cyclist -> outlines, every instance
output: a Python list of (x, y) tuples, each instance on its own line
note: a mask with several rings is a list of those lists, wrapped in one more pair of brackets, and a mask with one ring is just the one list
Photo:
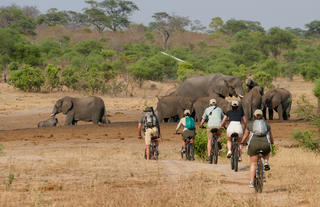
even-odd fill
[[(153, 107), (147, 107), (144, 109), (144, 113), (141, 117), (139, 121), (138, 128), (138, 135), (140, 139), (142, 138), (141, 133), (142, 130), (144, 133), (145, 142), (146, 146), (146, 150), (147, 160), (149, 160), (150, 156), (150, 146), (152, 137), (160, 137), (160, 127), (158, 119), (154, 112)], [(158, 143), (157, 141), (157, 145), (158, 147)]]
[(248, 150), (247, 152), (250, 157), (250, 180), (249, 187), (253, 188), (254, 186), (254, 180), (257, 164), (258, 157), (257, 152), (260, 150), (262, 150), (264, 154), (264, 170), (266, 171), (270, 170), (269, 162), (269, 154), (271, 150), (271, 146), (274, 142), (270, 126), (266, 122), (263, 117), (263, 113), (260, 109), (256, 109), (254, 113), (254, 120), (253, 122), (249, 122), (247, 127), (244, 133), (241, 143), (244, 144), (246, 143), (248, 137), (249, 137), (248, 146)]
[[(233, 101), (231, 102), (232, 110), (228, 111), (224, 117), (222, 122), (221, 124), (221, 128), (225, 126), (227, 119), (230, 121), (229, 125), (227, 129), (227, 135), (228, 139), (227, 144), (228, 150), (227, 157), (230, 158), (231, 158), (231, 148), (232, 142), (231, 135), (234, 133), (238, 133), (239, 137), (238, 138), (238, 142), (240, 142), (243, 135), (243, 129), (241, 125), (241, 121), (243, 122), (244, 126), (245, 129), (247, 124), (242, 107), (240, 110), (239, 107), (239, 102), (237, 101)], [(241, 145), (239, 148), (240, 157), (239, 155), (239, 161), (241, 161), (242, 160), (241, 155)]]
[(188, 109), (184, 111), (184, 117), (180, 119), (180, 120), (177, 126), (176, 131), (176, 135), (181, 126), (183, 126), (182, 139), (182, 152), (185, 152), (185, 146), (186, 140), (188, 137), (192, 137), (192, 139), (194, 139), (195, 133), (194, 119), (190, 116), (190, 109), (189, 111)]
[[(211, 147), (212, 137), (213, 135), (211, 131), (214, 128), (220, 128), (221, 123), (222, 119), (224, 116), (224, 114), (221, 108), (217, 106), (216, 105), (216, 99), (210, 99), (209, 102), (209, 107), (205, 109), (200, 125), (200, 127), (202, 127), (205, 121), (208, 120), (207, 127), (207, 139), (208, 137), (207, 150), (208, 156), (207, 160), (211, 159), (210, 158)], [(219, 130), (218, 131), (218, 145), (219, 149), (221, 149), (220, 136), (220, 130)]]

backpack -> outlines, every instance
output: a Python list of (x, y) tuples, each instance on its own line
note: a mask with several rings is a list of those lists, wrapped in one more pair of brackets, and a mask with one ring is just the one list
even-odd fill
[(268, 131), (266, 122), (264, 121), (266, 120), (255, 120), (253, 123), (253, 134), (261, 137), (264, 136), (266, 136)]
[(187, 116), (186, 119), (186, 123), (185, 127), (190, 130), (194, 130), (195, 126), (195, 123), (192, 117)]
[(147, 128), (151, 128), (156, 126), (157, 122), (155, 115), (151, 112), (147, 112), (144, 117), (144, 126)]

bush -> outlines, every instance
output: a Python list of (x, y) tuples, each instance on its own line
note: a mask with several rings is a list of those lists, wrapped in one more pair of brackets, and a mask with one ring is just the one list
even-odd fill
[(12, 62), (8, 65), (8, 69), (11, 71), (18, 70), (19, 68), (19, 63), (14, 61)]
[(51, 91), (52, 89), (57, 87), (60, 83), (59, 77), (58, 74), (61, 69), (62, 68), (58, 66), (56, 67), (50, 64), (49, 64), (45, 70), (46, 74), (47, 83), (50, 88)]
[(297, 131), (293, 134), (293, 138), (297, 140), (301, 146), (317, 153), (319, 153), (320, 151), (320, 139), (318, 136), (316, 139), (315, 134), (316, 134), (314, 130), (313, 131), (309, 131), (305, 130), (306, 131)]
[(24, 65), (22, 69), (20, 70), (13, 71), (11, 72), (11, 76), (9, 80), (14, 86), (15, 87), (25, 91), (39, 91), (41, 86), (44, 84), (44, 79), (42, 70), (38, 68), (35, 68), (29, 65)]
[(180, 62), (178, 63), (177, 78), (178, 80), (183, 81), (188, 78), (195, 75), (196, 72), (193, 69), (193, 65), (190, 63), (184, 62)]
[(254, 74), (253, 79), (261, 86), (267, 87), (269, 88), (273, 88), (272, 82), (273, 78), (270, 74), (263, 71), (259, 71)]

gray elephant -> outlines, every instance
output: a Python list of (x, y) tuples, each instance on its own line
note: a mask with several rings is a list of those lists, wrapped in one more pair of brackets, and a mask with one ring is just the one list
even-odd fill
[(252, 120), (253, 118), (253, 114), (256, 109), (262, 109), (262, 97), (264, 92), (264, 88), (260, 86), (254, 86), (249, 92), (245, 94), (241, 101), (243, 110), (246, 118), (248, 120)]
[(253, 80), (249, 78), (246, 80), (246, 84), (248, 92), (256, 86), (259, 86), (258, 83)]
[(55, 116), (51, 116), (49, 119), (42, 121), (41, 120), (38, 124), (38, 128), (49, 127), (55, 127), (57, 125), (58, 121), (58, 120)]
[(266, 117), (266, 112), (268, 109), (269, 119), (273, 121), (273, 110), (274, 110), (278, 113), (280, 121), (281, 120), (288, 120), (290, 117), (290, 113), (292, 102), (292, 97), (291, 93), (287, 90), (283, 88), (279, 88), (268, 91), (264, 94), (262, 98), (262, 105), (265, 119)]
[(52, 113), (52, 115), (55, 115), (62, 112), (63, 114), (67, 115), (65, 120), (65, 124), (63, 125), (76, 125), (78, 121), (82, 121), (93, 122), (94, 124), (98, 124), (100, 122), (104, 124), (106, 124), (107, 120), (105, 112), (105, 107), (104, 102), (101, 98), (93, 96), (81, 98), (75, 98), (67, 96), (66, 97), (59, 99), (54, 106)]
[(173, 96), (165, 96), (159, 99), (156, 110), (157, 112), (158, 118), (160, 122), (164, 122), (167, 118), (169, 121), (175, 117), (182, 118), (183, 116), (183, 111), (186, 109), (190, 109), (188, 110), (192, 111), (193, 99), (186, 97), (184, 97), (172, 95)]
[(209, 97), (214, 94), (217, 94), (223, 98), (230, 96), (238, 96), (243, 97), (244, 93), (242, 81), (237, 77), (220, 74), (212, 74), (205, 76), (195, 76), (187, 79), (178, 87), (177, 92), (178, 96), (189, 97), (194, 98), (195, 100), (201, 97)]
[(212, 96), (208, 97), (202, 97), (196, 100), (197, 101), (193, 104), (193, 108), (195, 113), (195, 120), (200, 122), (205, 109), (208, 107), (209, 107), (209, 100), (214, 98), (217, 102), (216, 105), (221, 108), (224, 112), (225, 113), (230, 110), (231, 110), (231, 106), (229, 102), (226, 100), (222, 98), (217, 94), (212, 94)]

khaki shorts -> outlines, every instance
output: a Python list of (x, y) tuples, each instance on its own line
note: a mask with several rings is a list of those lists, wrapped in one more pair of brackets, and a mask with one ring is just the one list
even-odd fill
[(187, 129), (182, 132), (182, 136), (184, 139), (188, 139), (186, 138), (190, 137), (194, 138), (195, 136), (195, 131), (193, 130), (189, 130)]
[(241, 122), (233, 121), (231, 121), (227, 129), (227, 136), (230, 137), (232, 137), (230, 136), (234, 133), (238, 133), (239, 137), (242, 137), (243, 135), (243, 131), (242, 127)]
[(145, 131), (144, 136), (146, 145), (150, 145), (151, 143), (151, 137), (154, 136), (158, 136), (158, 129), (157, 127), (154, 127), (150, 128), (146, 128)]
[(212, 129), (217, 128), (218, 130), (218, 136), (220, 136), (220, 127), (215, 126), (209, 127), (208, 126), (206, 127), (207, 131), (207, 138), (210, 139), (212, 138), (213, 134), (211, 131)]

